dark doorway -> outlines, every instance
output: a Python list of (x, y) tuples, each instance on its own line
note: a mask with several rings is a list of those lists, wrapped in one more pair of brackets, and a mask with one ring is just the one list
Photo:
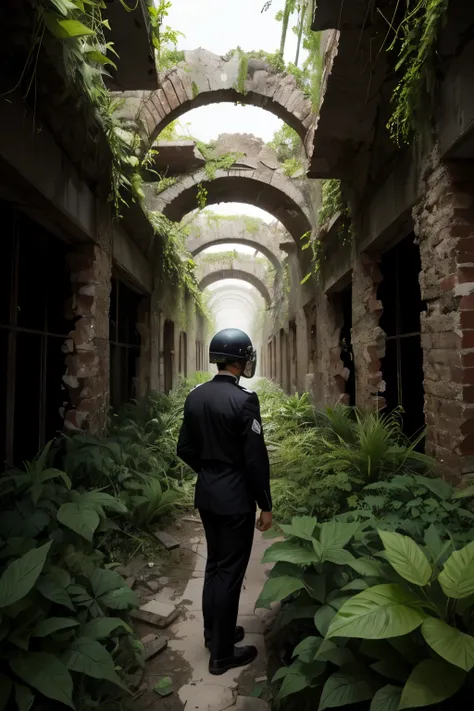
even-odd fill
[(65, 356), (61, 348), (73, 327), (64, 314), (66, 304), (71, 295), (70, 279), (66, 261), (67, 245), (9, 204), (0, 200), (0, 218), (2, 229), (0, 268), (0, 471), (5, 465), (19, 464), (34, 457), (40, 449), (63, 428), (61, 409), (68, 396), (61, 377), (66, 373)]
[(382, 360), (382, 372), (386, 387), (386, 392), (380, 394), (385, 397), (389, 413), (400, 406), (403, 410), (403, 426), (405, 434), (411, 437), (420, 433), (425, 425), (424, 410), (423, 363), (420, 329), (420, 313), (426, 309), (426, 304), (421, 299), (419, 280), (421, 265), (419, 249), (412, 234), (383, 255), (380, 267), (383, 279), (378, 290), (378, 298), (382, 301), (383, 311), (379, 324), (386, 334), (386, 347), (385, 356)]
[(181, 331), (179, 339), (179, 373), (186, 378), (187, 376), (187, 333), (182, 331)]
[(110, 393), (112, 407), (117, 408), (136, 397), (137, 367), (140, 355), (140, 336), (137, 329), (139, 305), (143, 297), (129, 288), (118, 279), (113, 278), (111, 284), (109, 321), (110, 361)]
[(345, 367), (350, 372), (345, 384), (345, 393), (348, 399), (349, 406), (355, 406), (356, 402), (355, 371), (351, 339), (352, 323), (352, 287), (348, 287), (342, 291), (340, 295), (341, 301), (341, 306), (343, 318), (343, 324), (340, 335), (341, 347), (341, 359)]
[(164, 348), (163, 347), (164, 355), (164, 388), (166, 395), (172, 390), (173, 386), (174, 353), (174, 342), (175, 338), (174, 329), (174, 323), (170, 320), (166, 320), (164, 324), (163, 340)]

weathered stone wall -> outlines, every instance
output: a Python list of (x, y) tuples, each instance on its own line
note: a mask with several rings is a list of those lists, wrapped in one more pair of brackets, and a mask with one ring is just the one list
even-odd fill
[(78, 430), (85, 430), (93, 433), (101, 431), (105, 425), (109, 403), (109, 304), (111, 269), (111, 255), (97, 245), (89, 244), (78, 248), (68, 256), (68, 262), (73, 293), (71, 303), (66, 305), (66, 313), (75, 322), (63, 349), (68, 353), (66, 360), (66, 374), (62, 377), (69, 396), (66, 405), (64, 426), (67, 431)]
[(379, 326), (379, 322), (383, 308), (382, 304), (377, 298), (377, 290), (382, 278), (377, 258), (363, 253), (355, 258), (353, 265), (352, 300), (352, 345), (354, 357), (356, 376), (356, 400), (359, 407), (377, 407), (382, 408), (386, 405), (380, 394), (385, 390), (381, 370), (381, 360), (385, 354), (385, 334)]
[(438, 153), (435, 149), (426, 164), (421, 180), (426, 194), (414, 212), (422, 264), (420, 279), (422, 297), (427, 303), (427, 311), (422, 316), (422, 343), (424, 356), (425, 417), (428, 428), (427, 451), (438, 459), (445, 474), (452, 478), (474, 473), (474, 181), (473, 162), (458, 164), (447, 164), (440, 161)]

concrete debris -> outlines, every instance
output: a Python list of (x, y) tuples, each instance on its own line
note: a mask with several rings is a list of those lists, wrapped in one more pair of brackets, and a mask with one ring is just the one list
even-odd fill
[(157, 530), (153, 532), (154, 537), (164, 546), (166, 550), (173, 550), (180, 547), (180, 542), (170, 534), (164, 531)]
[[(167, 648), (168, 642), (166, 638), (156, 635), (151, 634), (147, 636), (141, 640), (144, 645), (145, 650), (144, 653), (145, 661), (149, 660)], [(146, 642), (144, 641), (146, 638)]]
[(134, 619), (149, 623), (162, 629), (166, 628), (176, 620), (179, 615), (179, 610), (176, 609), (176, 606), (172, 605), (156, 600), (152, 600), (141, 606), (138, 610), (134, 610), (131, 615)]

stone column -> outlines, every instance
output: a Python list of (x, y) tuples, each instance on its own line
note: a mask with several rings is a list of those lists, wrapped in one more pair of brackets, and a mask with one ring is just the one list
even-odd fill
[(105, 427), (109, 404), (109, 312), (111, 265), (110, 254), (97, 245), (88, 244), (78, 248), (67, 256), (70, 273), (73, 295), (66, 309), (75, 320), (74, 328), (70, 333), (64, 348), (69, 352), (66, 358), (66, 372), (62, 379), (69, 393), (69, 403), (65, 412), (65, 431), (83, 430), (92, 433), (99, 433)]
[(381, 361), (385, 354), (385, 332), (379, 327), (379, 322), (383, 309), (383, 304), (377, 298), (377, 290), (382, 278), (377, 259), (363, 253), (355, 257), (353, 269), (352, 304), (352, 346), (354, 358), (356, 381), (356, 406), (363, 408), (385, 408), (385, 401), (381, 394), (385, 389), (385, 384), (382, 378)]
[(419, 239), (422, 268), (420, 282), (422, 299), (427, 302), (427, 311), (421, 315), (422, 341), (424, 364), (425, 412), (427, 431), (426, 451), (437, 458), (446, 477), (456, 481), (463, 475), (474, 475), (474, 163), (465, 161), (461, 164), (444, 164), (435, 150), (427, 161), (423, 175), (424, 198), (414, 211), (415, 231)]

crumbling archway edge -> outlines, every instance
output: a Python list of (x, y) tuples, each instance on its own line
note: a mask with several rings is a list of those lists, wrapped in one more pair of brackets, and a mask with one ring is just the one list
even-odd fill
[(226, 170), (217, 170), (214, 179), (209, 179), (204, 169), (187, 176), (156, 196), (152, 184), (147, 191), (147, 205), (149, 209), (160, 211), (172, 221), (180, 222), (185, 215), (195, 210), (198, 204), (197, 198), (199, 186), (204, 186), (207, 192), (206, 201), (207, 205), (223, 202), (239, 202), (251, 204), (264, 210), (280, 221), (293, 238), (297, 246), (301, 247), (301, 239), (305, 233), (311, 231), (310, 215), (303, 195), (289, 178), (276, 172), (270, 173), (263, 173), (257, 170), (233, 168)]
[(235, 279), (244, 281), (252, 285), (261, 295), (268, 307), (271, 303), (271, 297), (268, 289), (262, 281), (252, 273), (243, 270), (235, 269), (220, 269), (206, 274), (199, 284), (200, 291), (204, 291), (208, 287), (217, 282), (229, 279)]
[[(309, 97), (297, 87), (296, 80), (291, 74), (276, 72), (270, 65), (259, 59), (248, 59), (236, 50), (230, 57), (221, 57), (203, 49), (185, 52), (185, 62), (181, 62), (177, 67), (160, 77), (160, 90), (140, 94), (138, 117), (146, 127), (150, 144), (154, 141), (160, 132), (171, 122), (192, 109), (214, 103), (228, 102), (249, 104), (269, 111), (281, 119), (297, 132), (305, 146), (308, 133), (313, 130), (317, 119)], [(138, 94), (130, 93), (131, 100), (138, 98)], [(242, 70), (247, 73), (242, 77)]]

